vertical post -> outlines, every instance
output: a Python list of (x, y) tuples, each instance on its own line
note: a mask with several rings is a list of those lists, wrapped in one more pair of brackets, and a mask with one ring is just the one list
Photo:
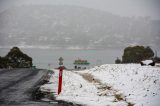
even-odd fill
[(61, 92), (62, 88), (62, 79), (63, 69), (63, 65), (62, 67), (63, 63), (63, 58), (61, 56), (59, 59), (59, 66), (60, 64), (59, 71), (59, 77), (58, 90), (58, 96)]
[(61, 92), (62, 86), (62, 77), (63, 71), (63, 67), (60, 67), (59, 72), (59, 77), (58, 90), (58, 96)]

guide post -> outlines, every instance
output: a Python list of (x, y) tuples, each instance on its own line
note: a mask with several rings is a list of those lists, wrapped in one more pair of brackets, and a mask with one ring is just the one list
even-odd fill
[(63, 69), (63, 65), (62, 67), (63, 63), (63, 58), (61, 56), (59, 59), (59, 66), (60, 64), (59, 71), (59, 77), (58, 90), (58, 96), (61, 92), (62, 88), (62, 79)]

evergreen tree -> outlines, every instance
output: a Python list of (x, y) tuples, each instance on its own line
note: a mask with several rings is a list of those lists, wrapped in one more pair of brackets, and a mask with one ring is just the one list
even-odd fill
[(32, 58), (23, 53), (18, 47), (13, 47), (10, 51), (5, 57), (8, 61), (8, 66), (10, 66), (14, 68), (27, 68), (32, 66)]
[(135, 46), (133, 47), (128, 47), (124, 49), (124, 53), (122, 57), (122, 62), (125, 63), (138, 63), (142, 61), (143, 60), (149, 59), (153, 57), (154, 56), (154, 52), (153, 51), (150, 47), (146, 47), (146, 48), (143, 46)]
[(15, 68), (25, 68), (32, 67), (32, 58), (25, 54), (17, 47), (13, 47), (8, 53), (5, 57), (0, 57), (0, 68), (6, 68), (10, 67)]

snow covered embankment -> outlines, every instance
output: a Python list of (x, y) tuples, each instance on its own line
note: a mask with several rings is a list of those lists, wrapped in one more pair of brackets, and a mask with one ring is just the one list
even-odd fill
[(108, 105), (115, 106), (127, 106), (127, 104), (123, 101), (112, 102), (115, 100), (115, 97), (110, 95), (110, 96), (103, 95), (105, 96), (100, 96), (97, 88), (94, 83), (95, 82), (89, 82), (80, 75), (76, 73), (69, 71), (64, 70), (63, 73), (63, 82), (62, 91), (60, 95), (59, 96), (57, 95), (58, 77), (58, 70), (54, 70), (55, 74), (50, 78), (50, 82), (49, 83), (42, 86), (41, 85), (41, 90), (44, 91), (49, 91), (55, 94), (57, 100), (62, 100), (75, 103), (76, 104), (80, 104), (90, 106), (104, 106)]
[(122, 95), (125, 95), (127, 100), (130, 101), (136, 105), (134, 106), (159, 106), (160, 104), (159, 100), (160, 98), (160, 68), (158, 67), (146, 66), (142, 66), (134, 64), (124, 64), (120, 65), (112, 64), (113, 65), (107, 64), (109, 65), (103, 65), (99, 67), (95, 67), (95, 68), (89, 70), (81, 71), (81, 73), (87, 73), (92, 75), (96, 78), (102, 80), (100, 81), (107, 84), (105, 85), (111, 85), (113, 88), (118, 90), (124, 94)]
[[(63, 82), (62, 91), (60, 95), (55, 97), (58, 100), (63, 100), (71, 102), (74, 102), (78, 104), (83, 104), (89, 106), (108, 106), (106, 105), (113, 106), (132, 106), (132, 102), (135, 106), (159, 106), (160, 90), (160, 68), (156, 67), (147, 66), (143, 66), (132, 64), (125, 65), (127, 64), (120, 65), (112, 64), (114, 65), (108, 64), (108, 65), (104, 65), (87, 70), (81, 71), (75, 71), (73, 72), (64, 70), (63, 77)], [(54, 70), (55, 74), (51, 77), (49, 84), (43, 85), (41, 88), (54, 92), (54, 94), (57, 94), (58, 78), (58, 70)]]

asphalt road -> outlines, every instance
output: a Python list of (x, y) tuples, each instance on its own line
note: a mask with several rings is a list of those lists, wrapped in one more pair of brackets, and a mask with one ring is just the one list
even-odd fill
[(47, 102), (35, 101), (31, 99), (32, 91), (33, 88), (37, 82), (41, 79), (43, 75), (47, 74), (47, 70), (31, 69), (11, 69), (13, 70), (0, 69), (0, 106), (34, 106), (57, 106), (57, 104), (51, 104)]

